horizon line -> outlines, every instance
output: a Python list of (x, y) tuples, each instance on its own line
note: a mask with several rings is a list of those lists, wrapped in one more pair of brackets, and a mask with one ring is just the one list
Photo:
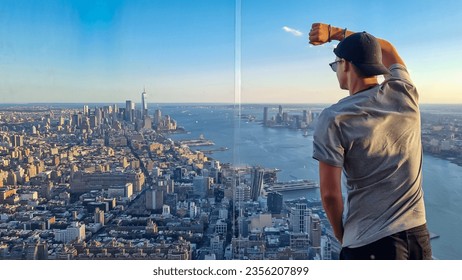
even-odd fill
[[(265, 104), (272, 105), (279, 105), (277, 104), (286, 105), (294, 105), (311, 104), (318, 105), (335, 104), (335, 102), (312, 102), (314, 103), (306, 102), (298, 102), (294, 103), (286, 102), (266, 102), (262, 103), (254, 102), (243, 102), (239, 103), (227, 102), (152, 102), (147, 105), (164, 104), (183, 104), (206, 105), (243, 105), (241, 104), (249, 105), (261, 105)], [(9, 102), (1, 103), (0, 106), (11, 105), (42, 105), (49, 104), (47, 105), (58, 104), (125, 104), (125, 100), (120, 102)], [(448, 106), (455, 105), (462, 105), (462, 101), (461, 103), (421, 103), (418, 105), (444, 105)]]

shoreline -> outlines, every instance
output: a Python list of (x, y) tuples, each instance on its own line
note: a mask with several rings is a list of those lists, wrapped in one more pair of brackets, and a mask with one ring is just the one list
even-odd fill
[(450, 155), (452, 156), (441, 154), (433, 153), (426, 151), (424, 151), (424, 155), (426, 155), (434, 157), (439, 159), (448, 161), (454, 164), (462, 167), (462, 156), (460, 155)]

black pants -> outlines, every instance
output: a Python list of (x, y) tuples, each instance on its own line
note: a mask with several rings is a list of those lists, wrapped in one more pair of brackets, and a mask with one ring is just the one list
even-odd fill
[(355, 248), (342, 248), (340, 255), (340, 260), (366, 260), (370, 259), (385, 260), (427, 260), (432, 259), (432, 256), (429, 233), (425, 223), (424, 225), (400, 232), (386, 237), (364, 246)]

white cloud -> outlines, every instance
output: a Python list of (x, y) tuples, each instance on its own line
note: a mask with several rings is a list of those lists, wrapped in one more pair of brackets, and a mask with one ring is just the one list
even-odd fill
[(300, 31), (286, 26), (285, 25), (282, 29), (286, 32), (290, 33), (295, 36), (301, 36), (304, 34)]

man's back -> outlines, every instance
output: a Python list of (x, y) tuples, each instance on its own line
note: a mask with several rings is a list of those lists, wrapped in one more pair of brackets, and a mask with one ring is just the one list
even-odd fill
[(425, 223), (425, 214), (421, 184), (421, 163), (420, 116), (417, 102), (418, 96), (404, 66), (397, 64), (391, 67), (392, 76), (387, 78), (383, 84), (357, 93), (341, 100), (327, 109), (321, 114), (314, 138), (314, 158), (334, 166), (343, 167), (347, 183), (348, 196), (345, 205), (343, 246), (352, 248), (362, 246), (394, 233), (421, 225)]
[[(314, 134), (314, 148), (313, 157), (319, 160), (320, 193), (323, 205), (335, 236), (342, 244), (340, 259), (431, 259), (431, 251), (429, 233), (426, 225), (422, 186), (422, 154), (420, 134), (420, 115), (418, 107), (418, 94), (408, 75), (404, 61), (394, 46), (386, 40), (377, 38), (366, 32), (354, 32), (322, 23), (313, 23), (309, 35), (310, 44), (321, 45), (336, 40), (341, 42), (334, 48), (335, 60), (328, 64), (335, 73), (340, 88), (348, 91), (350, 96), (323, 111)], [(347, 201), (343, 202), (342, 187), (342, 171), (347, 180)], [(386, 75), (386, 80), (379, 86), (377, 75)]]

